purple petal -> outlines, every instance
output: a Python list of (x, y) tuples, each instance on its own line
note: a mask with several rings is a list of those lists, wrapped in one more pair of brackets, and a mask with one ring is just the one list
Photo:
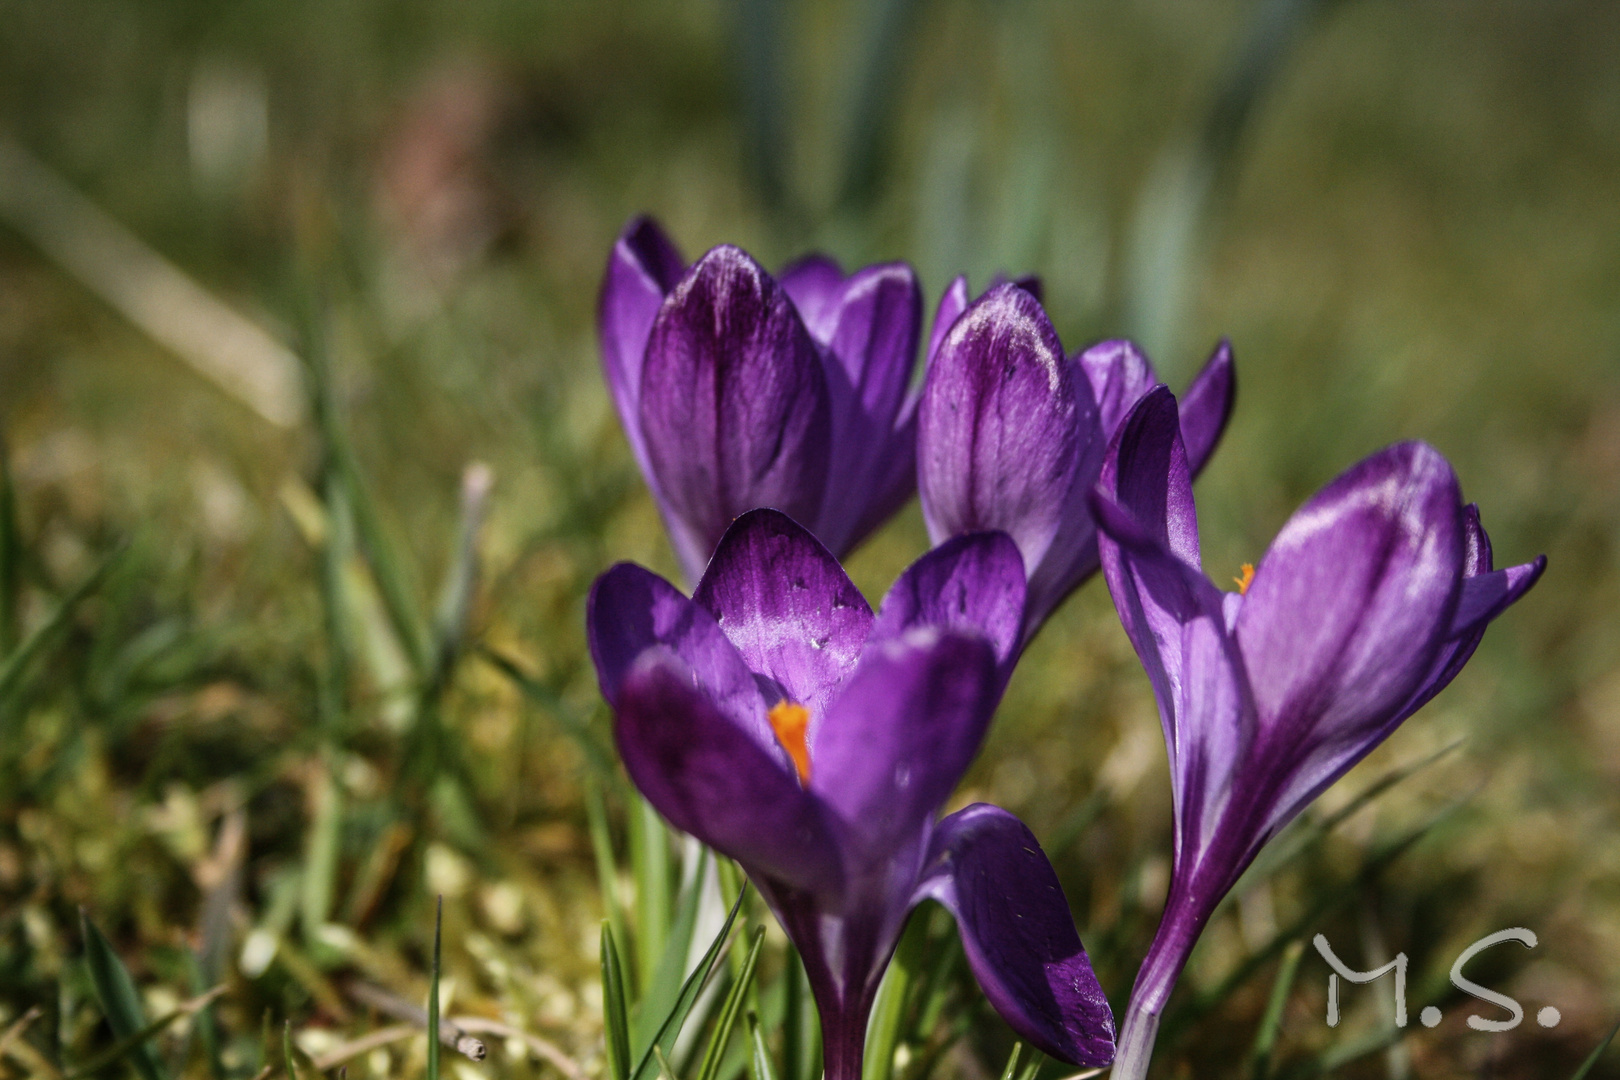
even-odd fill
[(640, 408), (649, 459), (660, 489), (671, 534), (684, 569), (695, 580), (731, 520), (750, 509), (770, 505), (798, 519), (812, 520), (821, 500), (827, 472), (830, 419), (826, 385), (816, 350), (787, 294), (741, 249), (723, 246), (712, 250), (689, 271), (666, 301), (651, 330), (643, 374)]
[(997, 807), (980, 803), (943, 819), (935, 832), (929, 854), (930, 871), (918, 887), (917, 899), (935, 898), (955, 916), (967, 958), (987, 998), (1015, 1032), (1048, 1055), (1081, 1067), (1105, 1066), (1113, 1059), (1115, 1030), (1111, 1010), (1089, 962), (1055, 872), (1030, 831), (1016, 817)]
[(627, 224), (610, 254), (598, 301), (598, 327), (605, 379), (637, 461), (646, 475), (648, 467), (638, 408), (643, 357), (651, 327), (667, 293), (674, 288), (685, 267), (684, 259), (656, 222), (647, 217), (637, 217)]
[(1421, 443), (1403, 443), (1367, 458), (1324, 488), (1288, 521), (1261, 561), (1238, 616), (1235, 629), (1263, 725), (1295, 730), (1296, 745), (1355, 741), (1378, 729), (1412, 692), (1428, 670), (1451, 625), (1464, 563), (1463, 518), (1455, 475), (1441, 454)]
[(1235, 370), (1230, 342), (1223, 338), (1183, 396), (1181, 403), (1182, 434), (1187, 450), (1191, 473), (1196, 477), (1207, 463), (1229, 420), (1235, 400)]
[(834, 552), (846, 553), (909, 495), (914, 466), (914, 425), (902, 421), (921, 325), (921, 293), (913, 270), (901, 262), (865, 268), (847, 278), (822, 319), (827, 328), (828, 383), (833, 409), (832, 457), (828, 474), (838, 480), (828, 485), (815, 529)]
[(1056, 334), (1036, 299), (1016, 286), (1003, 284), (972, 305), (952, 326), (929, 368), (919, 408), (918, 478), (924, 516), (935, 544), (957, 533), (999, 529), (1013, 536), (1031, 573), (1047, 552), (1062, 525), (1074, 482), (1095, 428), (1095, 409), (1088, 388), (1075, 386)]
[(913, 627), (934, 626), (979, 632), (991, 642), (1005, 674), (1016, 658), (1026, 590), (1023, 566), (1017, 547), (1005, 533), (993, 532), (958, 536), (923, 555), (900, 575), (882, 602), (872, 633), (873, 642), (898, 637)]
[(845, 278), (838, 262), (824, 255), (811, 254), (796, 261), (781, 271), (778, 280), (793, 302), (813, 339), (824, 346), (830, 341), (836, 308)]
[(845, 824), (849, 842), (871, 859), (884, 860), (909, 840), (917, 837), (959, 781), (980, 746), (999, 696), (999, 681), (992, 646), (978, 635), (929, 628), (914, 630), (897, 639), (872, 644), (820, 723), (811, 727), (812, 788)]
[(769, 704), (749, 666), (706, 609), (687, 598), (666, 580), (634, 564), (620, 563), (596, 579), (587, 602), (587, 639), (605, 700), (618, 707), (624, 681), (642, 655), (658, 646), (668, 650), (686, 666), (697, 685), (733, 723), (750, 734), (759, 745), (774, 753), (781, 753), (765, 715)]
[(1539, 579), (1546, 566), (1545, 556), (1539, 556), (1531, 562), (1466, 578), (1463, 583), (1462, 593), (1451, 626), (1451, 635), (1458, 638), (1481, 630), (1527, 592)]
[(1081, 352), (1074, 361), (1089, 381), (1099, 412), (1099, 422), (1102, 430), (1110, 436), (1117, 431), (1134, 405), (1160, 382), (1147, 356), (1132, 342), (1127, 340), (1103, 341)]
[(722, 539), (694, 595), (694, 602), (709, 611), (749, 668), (774, 680), (789, 699), (808, 706), (813, 717), (822, 715), (832, 693), (855, 666), (873, 621), (870, 607), (834, 558), (810, 533), (777, 510), (763, 509), (749, 512), (735, 522)]
[(1159, 386), (1137, 402), (1114, 435), (1102, 468), (1098, 487), (1112, 498), (1147, 532), (1195, 569), (1200, 563), (1197, 517), (1177, 403), (1167, 388)]
[(622, 681), (616, 712), (615, 736), (626, 770), (640, 791), (671, 824), (755, 871), (822, 896), (836, 896), (843, 884), (840, 851), (817, 799), (801, 788), (792, 767), (769, 754), (692, 686), (692, 674), (670, 653), (657, 648), (645, 655)]
[(1224, 596), (1201, 572), (1168, 549), (1160, 535), (1101, 493), (1091, 503), (1097, 516), (1103, 572), (1120, 618), (1149, 678), (1161, 716), (1175, 797), (1178, 858), (1195, 858), (1205, 845), (1230, 794), (1233, 774), (1256, 739), (1255, 714), (1239, 655), (1225, 623)]
[(948, 331), (969, 305), (970, 297), (966, 276), (958, 275), (947, 287), (940, 299), (930, 334), (926, 363), (931, 365)]

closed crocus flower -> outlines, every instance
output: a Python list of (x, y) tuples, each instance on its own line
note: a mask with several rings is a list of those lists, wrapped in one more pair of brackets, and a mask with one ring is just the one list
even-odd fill
[(1320, 491), (1288, 521), (1256, 568), (1246, 568), (1237, 593), (1218, 590), (1202, 573), (1184, 422), (1168, 389), (1158, 388), (1134, 407), (1108, 452), (1094, 501), (1104, 574), (1122, 622), (1150, 678), (1161, 715), (1171, 771), (1175, 817), (1173, 879), (1161, 924), (1135, 984), (1113, 1074), (1123, 1080), (1144, 1076), (1162, 1009), (1199, 935), (1219, 902), (1269, 839), (1458, 674), (1478, 644), (1488, 623), (1532, 587), (1544, 568), (1545, 558), (1503, 570), (1493, 570), (1491, 546), (1475, 507), (1461, 504), (1456, 476), (1441, 454), (1421, 442), (1400, 443), (1363, 460)]
[(1008, 812), (982, 803), (935, 820), (982, 742), (1016, 647), (1024, 576), (1017, 550), (1002, 533), (967, 535), (924, 556), (901, 577), (875, 615), (825, 547), (782, 513), (758, 509), (727, 530), (691, 600), (660, 576), (624, 563), (599, 578), (589, 601), (588, 636), (604, 695), (615, 711), (615, 737), (628, 773), (643, 794), (673, 825), (739, 861), (799, 950), (820, 1012), (828, 1080), (859, 1080), (868, 1016), (881, 978), (910, 910), (924, 899), (936, 899), (956, 917), (969, 963), (986, 995), (1015, 1032), (1049, 1054), (1078, 1065), (1103, 1065), (1113, 1056), (1113, 1019), (1086, 957), (1055, 874), (1029, 830)]
[[(1098, 569), (1096, 529), (1088, 503), (1109, 439), (1137, 400), (1159, 383), (1148, 359), (1129, 341), (1107, 341), (1068, 357), (1034, 291), (1013, 282), (996, 286), (969, 306), (960, 280), (948, 291), (937, 323), (918, 413), (918, 485), (925, 521), (934, 543), (967, 531), (995, 529), (1012, 535), (1022, 554), (1030, 588), (1022, 638), (1026, 643), (1053, 609)], [(1223, 340), (1189, 388), (1182, 422), (1193, 474), (1207, 461), (1226, 424), (1235, 392), (1231, 348)]]
[(599, 331), (605, 377), (634, 454), (659, 506), (687, 581), (696, 582), (727, 525), (745, 511), (762, 506), (778, 508), (809, 528), (836, 555), (843, 556), (904, 503), (915, 486), (915, 397), (907, 391), (921, 330), (921, 292), (912, 269), (899, 263), (872, 266), (847, 275), (825, 257), (806, 258), (774, 278), (740, 248), (715, 247), (689, 268), (658, 225), (643, 217), (627, 226), (610, 255), (599, 304)]

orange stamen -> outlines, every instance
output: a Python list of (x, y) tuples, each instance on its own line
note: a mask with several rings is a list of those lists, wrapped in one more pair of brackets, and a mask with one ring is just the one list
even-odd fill
[(809, 786), (811, 766), (807, 738), (810, 721), (810, 712), (805, 706), (783, 699), (770, 709), (768, 717), (778, 741), (787, 752), (797, 771), (802, 786)]
[(1240, 566), (1241, 574), (1233, 579), (1237, 586), (1240, 595), (1245, 595), (1254, 578), (1255, 572), (1254, 564), (1244, 563)]

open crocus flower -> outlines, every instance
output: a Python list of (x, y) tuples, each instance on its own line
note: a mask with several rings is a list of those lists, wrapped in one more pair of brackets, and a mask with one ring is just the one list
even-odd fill
[(681, 568), (695, 583), (725, 529), (736, 516), (761, 505), (778, 508), (806, 526), (840, 558), (906, 501), (915, 486), (915, 396), (907, 392), (921, 329), (921, 293), (914, 271), (903, 263), (875, 265), (846, 276), (831, 259), (806, 258), (774, 278), (738, 247), (717, 246), (689, 267), (653, 220), (632, 220), (615, 244), (604, 276), (598, 315), (604, 372), (632, 451), (659, 505)]
[[(1087, 500), (1109, 439), (1137, 400), (1159, 382), (1147, 358), (1129, 341), (1107, 341), (1068, 357), (1034, 292), (1009, 282), (995, 287), (969, 306), (964, 289), (954, 288), (945, 297), (961, 316), (950, 318), (943, 304), (918, 411), (918, 488), (929, 533), (936, 544), (958, 533), (989, 529), (1006, 531), (1019, 544), (1028, 578), (1028, 601), (1023, 634), (1026, 643), (1056, 606), (1098, 568), (1096, 529)], [(1235, 389), (1231, 349), (1223, 340), (1189, 388), (1182, 423), (1194, 475), (1209, 457), (1230, 414)]]
[(645, 796), (672, 824), (741, 863), (800, 952), (821, 1014), (828, 1080), (859, 1080), (868, 1017), (876, 990), (911, 908), (934, 898), (956, 917), (970, 965), (988, 998), (1015, 1031), (1048, 1054), (1079, 1065), (1104, 1065), (1113, 1055), (1113, 1017), (1090, 966), (1054, 872), (1029, 830), (1006, 811), (982, 803), (935, 821), (983, 740), (1017, 643), (1024, 579), (1017, 549), (1002, 533), (967, 535), (924, 556), (901, 576), (875, 616), (829, 551), (779, 511), (757, 510), (742, 517), (725, 534), (691, 600), (662, 578), (632, 564), (619, 564), (598, 579), (589, 601), (588, 636), (604, 695), (615, 711), (616, 739), (628, 773)]
[(1175, 807), (1174, 872), (1161, 925), (1135, 984), (1113, 1075), (1128, 1080), (1144, 1076), (1161, 1011), (1207, 920), (1264, 843), (1457, 675), (1478, 644), (1488, 624), (1536, 582), (1545, 559), (1497, 571), (1476, 507), (1462, 505), (1454, 472), (1437, 450), (1419, 442), (1401, 443), (1366, 458), (1320, 491), (1288, 521), (1256, 568), (1245, 567), (1238, 592), (1221, 592), (1202, 574), (1185, 430), (1169, 390), (1159, 387), (1136, 405), (1108, 451), (1093, 505), (1100, 526), (1102, 567), (1122, 622), (1153, 684), (1167, 744)]

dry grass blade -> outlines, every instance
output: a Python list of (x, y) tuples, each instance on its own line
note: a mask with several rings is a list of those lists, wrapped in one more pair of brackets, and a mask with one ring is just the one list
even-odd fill
[(325, 1072), (380, 1047), (405, 1039), (422, 1031), (422, 1026), (411, 1024), (399, 1024), (375, 1030), (359, 1038), (335, 1047), (314, 1061), (317, 1071)]
[(585, 1080), (584, 1070), (557, 1046), (544, 1038), (501, 1022), (480, 1017), (462, 1016), (449, 1021), (465, 1032), (477, 1032), (504, 1038), (514, 1038), (520, 1040), (538, 1057), (550, 1063), (571, 1080)]
[(42, 1010), (37, 1006), (31, 1006), (0, 1035), (0, 1057), (3, 1057), (10, 1047), (32, 1023), (42, 1015)]
[[(379, 987), (364, 982), (353, 982), (346, 986), (346, 992), (356, 1002), (425, 1030), (429, 1024), (426, 1010)], [(488, 1054), (483, 1042), (467, 1033), (458, 1023), (447, 1018), (441, 1018), (439, 1024), (440, 1042), (473, 1061), (482, 1061)]]
[(298, 359), (259, 326), (232, 310), (84, 197), (15, 142), (0, 137), (0, 214), (63, 268), (145, 332), (237, 400), (277, 427), (291, 428), (301, 420), (304, 408)]

